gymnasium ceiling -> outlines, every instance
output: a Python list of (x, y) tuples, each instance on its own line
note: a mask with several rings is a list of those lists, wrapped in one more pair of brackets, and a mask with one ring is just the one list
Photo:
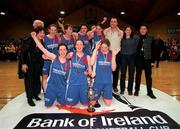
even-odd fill
[[(59, 11), (63, 10), (66, 12), (64, 16), (65, 17), (72, 14), (74, 12), (87, 5), (92, 5), (112, 14), (113, 15), (126, 22), (136, 27), (141, 23), (143, 22), (150, 23), (157, 20), (162, 17), (169, 14), (170, 13), (174, 13), (175, 16), (178, 11), (180, 11), (180, 0), (0, 0), (0, 8), (6, 12), (20, 17), (30, 22), (31, 22), (35, 19), (41, 19), (47, 23), (48, 24), (55, 22), (60, 15)], [(120, 15), (121, 10), (122, 11), (123, 11), (127, 14), (123, 15)]]

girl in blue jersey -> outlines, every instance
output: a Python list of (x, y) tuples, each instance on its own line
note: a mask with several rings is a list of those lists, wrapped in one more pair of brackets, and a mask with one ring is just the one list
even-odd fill
[[(58, 52), (57, 48), (59, 43), (60, 43), (59, 38), (57, 35), (57, 26), (55, 24), (51, 24), (48, 29), (49, 33), (49, 34), (45, 36), (44, 41), (44, 45), (47, 50), (55, 54), (56, 56), (58, 53)], [(42, 80), (43, 89), (44, 93), (46, 88), (46, 83), (49, 73), (51, 62), (50, 60), (45, 60), (44, 62), (43, 71), (42, 69), (43, 73)]]
[[(102, 24), (97, 24), (95, 27), (95, 32), (91, 34), (92, 39), (93, 37), (92, 43), (93, 41), (92, 48), (92, 52), (93, 52), (96, 46), (97, 42), (104, 39), (105, 37), (103, 33), (103, 31)], [(94, 30), (94, 29), (93, 28), (93, 30)]]
[(42, 45), (37, 38), (35, 32), (32, 32), (31, 35), (39, 49), (43, 52), (48, 59), (52, 61), (52, 63), (49, 75), (47, 82), (47, 87), (45, 97), (45, 106), (48, 107), (52, 106), (55, 100), (57, 100), (58, 103), (64, 106), (65, 102), (66, 85), (66, 81), (68, 77), (68, 73), (70, 66), (70, 64), (68, 60), (66, 60), (66, 57), (68, 49), (66, 45), (64, 44), (62, 44), (58, 45), (58, 55), (55, 54), (49, 51), (45, 48)]
[(67, 23), (64, 27), (65, 34), (61, 36), (61, 43), (66, 44), (68, 48), (68, 52), (73, 52), (74, 50), (74, 44), (75, 40), (72, 34), (73, 29), (72, 31), (72, 25), (68, 24)]
[(88, 28), (86, 24), (82, 24), (80, 27), (80, 31), (77, 33), (74, 32), (73, 34), (77, 40), (82, 40), (83, 41), (85, 45), (84, 52), (85, 54), (90, 55), (92, 54), (91, 49), (91, 45), (89, 40), (92, 38), (91, 35), (94, 31), (96, 29), (89, 31), (88, 32)]
[[(92, 44), (92, 52), (93, 52), (96, 46), (97, 42), (104, 39), (105, 37), (103, 33), (103, 30), (102, 25), (106, 20), (106, 18), (104, 18), (104, 20), (100, 23), (96, 24), (98, 25), (91, 26), (94, 28), (91, 28), (92, 32), (91, 30), (92, 34), (91, 32)], [(94, 106), (95, 107), (100, 107), (100, 103), (99, 105), (98, 100)], [(95, 69), (97, 68), (93, 67), (93, 71), (95, 71)], [(94, 79), (93, 80), (94, 82)]]
[(89, 64), (90, 58), (90, 56), (83, 52), (83, 50), (85, 47), (84, 42), (81, 40), (77, 40), (75, 44), (75, 47), (76, 51), (71, 53), (69, 53), (69, 58), (71, 58), (71, 62), (72, 62), (71, 66), (71, 70), (70, 74), (69, 83), (67, 88), (67, 92), (66, 103), (68, 107), (70, 107), (77, 104), (80, 101), (81, 104), (86, 105), (87, 105), (89, 101), (87, 96), (88, 84), (87, 75), (90, 74), (91, 74), (91, 68)]
[[(92, 67), (96, 62), (96, 74), (94, 82), (95, 95), (94, 102), (93, 101), (94, 105), (98, 99), (102, 96), (106, 105), (109, 106), (111, 105), (112, 97), (112, 70), (113, 72), (116, 68), (116, 63), (115, 61), (116, 55), (119, 51), (119, 49), (115, 50), (112, 54), (112, 51), (109, 50), (110, 44), (109, 40), (107, 39), (106, 39), (99, 41), (96, 45), (96, 47), (92, 55), (91, 59), (91, 63)], [(99, 49), (100, 47), (100, 51)]]

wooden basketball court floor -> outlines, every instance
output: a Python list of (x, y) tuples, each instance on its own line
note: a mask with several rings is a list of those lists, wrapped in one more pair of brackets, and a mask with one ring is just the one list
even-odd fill
[[(180, 62), (169, 62), (163, 61), (161, 62), (160, 63), (160, 68), (153, 68), (153, 75), (152, 73), (153, 81), (153, 87), (172, 96), (173, 98), (179, 100), (180, 102), (180, 79), (179, 74), (180, 76)], [(10, 101), (18, 95), (24, 92), (24, 84), (23, 79), (18, 79), (17, 70), (17, 65), (18, 63), (16, 61), (12, 62), (0, 61), (0, 109)], [(143, 73), (142, 80), (142, 84), (146, 84), (145, 82), (144, 71)]]

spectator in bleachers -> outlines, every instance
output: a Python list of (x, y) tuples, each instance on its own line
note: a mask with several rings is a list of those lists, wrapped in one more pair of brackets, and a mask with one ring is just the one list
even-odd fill
[(16, 60), (16, 55), (15, 57), (16, 53), (16, 50), (14, 45), (11, 41), (7, 47), (6, 46), (6, 51), (8, 59), (8, 61), (11, 61)]

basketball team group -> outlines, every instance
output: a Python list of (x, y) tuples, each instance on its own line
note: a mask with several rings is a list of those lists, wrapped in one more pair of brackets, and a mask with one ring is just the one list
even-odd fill
[[(49, 108), (54, 105), (62, 105), (71, 108), (79, 103), (86, 106), (91, 102), (96, 108), (100, 106), (98, 100), (103, 99), (104, 104), (107, 106), (111, 106), (113, 97), (112, 94), (113, 92), (119, 95), (127, 94), (131, 96), (139, 96), (142, 72), (144, 69), (147, 89), (147, 95), (153, 99), (157, 99), (152, 90), (152, 67), (154, 64), (153, 46), (154, 42), (153, 36), (148, 35), (148, 24), (141, 24), (139, 28), (139, 33), (135, 35), (132, 27), (128, 25), (124, 27), (124, 30), (119, 29), (117, 18), (110, 18), (110, 25), (107, 29), (103, 27), (105, 22), (107, 22), (107, 18), (105, 16), (102, 21), (102, 22), (95, 24), (89, 30), (87, 24), (81, 24), (79, 32), (73, 32), (73, 26), (70, 24), (64, 24), (63, 20), (58, 20), (58, 28), (55, 23), (48, 26), (48, 34), (46, 35), (43, 21), (39, 20), (36, 20), (32, 23), (34, 28), (30, 35), (23, 42), (19, 62), (21, 63), (22, 71), (24, 74), (24, 81), (27, 101), (30, 106), (34, 106), (36, 105), (34, 101), (40, 101), (41, 99), (39, 95), (43, 89), (44, 95), (45, 106)], [(92, 101), (88, 97), (88, 89), (91, 84), (94, 90), (94, 96)], [(63, 33), (58, 33), (58, 29), (60, 27)], [(118, 88), (119, 80), (120, 77), (120, 88)], [(126, 75), (128, 75), (127, 82), (126, 81)], [(126, 88), (128, 92), (125, 92)]]

